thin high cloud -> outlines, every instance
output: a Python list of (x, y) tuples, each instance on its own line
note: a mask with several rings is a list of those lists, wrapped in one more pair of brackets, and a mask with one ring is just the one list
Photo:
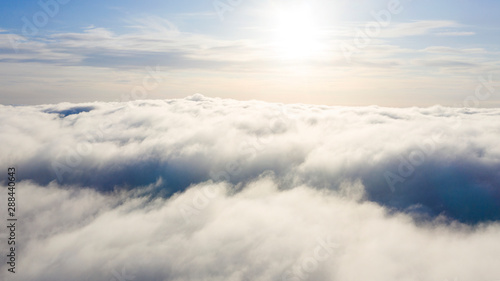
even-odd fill
[[(55, 33), (38, 40), (15, 34), (0, 34), (2, 51), (0, 61), (4, 63), (47, 63), (65, 66), (78, 66), (134, 69), (150, 65), (155, 62), (173, 70), (196, 69), (231, 71), (238, 69), (242, 71), (268, 68), (277, 69), (288, 66), (278, 58), (270, 43), (256, 38), (244, 38), (237, 40), (216, 38), (211, 36), (181, 31), (171, 22), (161, 18), (155, 17), (129, 21), (126, 31), (118, 34), (103, 27), (89, 26), (80, 32), (64, 33)], [(430, 35), (443, 29), (456, 28), (462, 25), (452, 21), (417, 21), (413, 22), (390, 22), (387, 27), (381, 25), (381, 32), (373, 38), (368, 38), (370, 43), (362, 48), (363, 55), (356, 60), (357, 66), (371, 66), (370, 61), (380, 56), (379, 52), (371, 52), (370, 49), (391, 46), (391, 52), (385, 52), (395, 60), (400, 60), (398, 54), (402, 51), (417, 56), (423, 55), (417, 50), (404, 49), (390, 42), (392, 38)], [(325, 59), (336, 61), (334, 67), (349, 67), (353, 65), (345, 62), (343, 54), (336, 47), (341, 42), (354, 40), (358, 36), (354, 28), (340, 28), (324, 31), (324, 49), (321, 54), (321, 59), (313, 61), (318, 68)], [(363, 31), (364, 24), (358, 24), (355, 29)], [(339, 30), (344, 30), (343, 35), (339, 36)], [(261, 30), (264, 34), (269, 31)]]
[[(176, 69), (194, 68), (209, 69), (218, 68), (225, 64), (241, 62), (245, 58), (249, 60), (257, 60), (255, 52), (256, 46), (252, 46), (252, 42), (248, 40), (221, 40), (205, 35), (178, 31), (176, 26), (166, 20), (157, 18), (130, 21), (127, 32), (118, 34), (102, 27), (89, 26), (80, 32), (64, 33), (56, 33), (46, 36), (41, 40), (13, 34), (0, 34), (2, 41), (3, 56), (0, 57), (2, 62), (14, 62), (23, 63), (34, 61), (70, 66), (80, 66), (133, 69), (150, 65), (155, 62), (169, 68)], [(13, 48), (15, 44), (15, 53)]]
[[(322, 47), (313, 56), (296, 61), (284, 59), (273, 44), (271, 26), (254, 28), (251, 32), (225, 36), (187, 31), (162, 18), (154, 17), (125, 21), (125, 27), (118, 31), (103, 27), (90, 25), (79, 31), (65, 32), (40, 33), (36, 38), (17, 34), (0, 33), (0, 80), (4, 85), (0, 103), (7, 104), (35, 104), (65, 101), (78, 102), (99, 100), (114, 101), (126, 92), (130, 92), (147, 74), (146, 68), (160, 67), (164, 75), (170, 75), (172, 79), (167, 79), (158, 87), (156, 92), (148, 93), (148, 98), (175, 98), (202, 91), (212, 95), (242, 99), (256, 98), (279, 102), (279, 96), (287, 95), (287, 100), (293, 102), (303, 102), (303, 93), (307, 92), (311, 102), (325, 104), (352, 104), (397, 106), (445, 104), (450, 105), (462, 98), (457, 96), (468, 89), (473, 93), (477, 76), (499, 72), (498, 54), (485, 46), (478, 48), (456, 44), (432, 46), (433, 40), (413, 48), (402, 46), (398, 39), (419, 36), (435, 37), (434, 33), (461, 28), (461, 24), (451, 21), (436, 21), (392, 22), (387, 26), (382, 26), (380, 34), (366, 40), (356, 40), (357, 29), (364, 30), (363, 24), (357, 23), (350, 28), (337, 27), (321, 30), (320, 42)], [(414, 101), (409, 89), (420, 89), (424, 85), (434, 85), (425, 90), (429, 97)], [(339, 46), (344, 43), (351, 45), (355, 52), (346, 54)], [(497, 104), (498, 100), (494, 97), (489, 103)]]
[(436, 34), (436, 35), (443, 36), (472, 36), (476, 34), (475, 32), (467, 31), (456, 31), (454, 32), (441, 32)]
[(462, 26), (456, 22), (452, 21), (443, 21), (445, 20), (433, 21), (426, 20), (422, 21), (418, 21), (401, 23), (394, 23), (388, 26), (389, 27), (381, 32), (381, 37), (393, 38), (392, 37), (396, 38), (427, 35), (431, 34), (443, 29), (449, 29), (458, 28)]

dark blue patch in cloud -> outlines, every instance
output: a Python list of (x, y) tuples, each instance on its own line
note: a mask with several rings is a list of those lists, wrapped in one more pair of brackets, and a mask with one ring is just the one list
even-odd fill
[(420, 166), (416, 167), (412, 175), (405, 178), (404, 182), (398, 182), (392, 191), (383, 175), (387, 171), (397, 171), (400, 159), (389, 160), (386, 165), (379, 167), (367, 167), (368, 173), (361, 175), (368, 199), (395, 210), (412, 213), (414, 210), (417, 217), (422, 210), (431, 218), (443, 215), (461, 222), (471, 224), (500, 220), (500, 172), (500, 163), (488, 163), (466, 157), (462, 157), (450, 162), (440, 161), (437, 151), (437, 155)]
[[(495, 118), (490, 110), (480, 110), (474, 115), (462, 114), (464, 128), (450, 130), (417, 167), (392, 189), (383, 175), (387, 172), (398, 173), (402, 155), (411, 155), (428, 136), (425, 130), (410, 131), (408, 127), (418, 125), (424, 126), (431, 120), (442, 130), (448, 130), (449, 126), (440, 115), (453, 115), (453, 109), (439, 109), (437, 113), (423, 116), (418, 109), (343, 108), (319, 113), (305, 106), (297, 111), (293, 122), (278, 113), (276, 105), (213, 99), (198, 96), (185, 100), (135, 102), (133, 107), (120, 104), (46, 106), (43, 112), (57, 114), (63, 117), (75, 115), (71, 122), (60, 122), (54, 118), (40, 119), (37, 126), (24, 123), (26, 135), (17, 133), (20, 147), (24, 143), (32, 145), (43, 138), (44, 142), (16, 163), (20, 168), (19, 179), (31, 180), (44, 186), (55, 180), (60, 184), (89, 187), (105, 193), (117, 189), (133, 189), (153, 184), (161, 179), (157, 192), (163, 196), (186, 190), (189, 186), (209, 180), (229, 182), (237, 189), (267, 173), (271, 173), (279, 188), (288, 189), (303, 185), (319, 189), (339, 190), (345, 182), (359, 182), (363, 184), (366, 200), (375, 202), (392, 210), (430, 219), (444, 215), (451, 219), (470, 224), (500, 220), (500, 161), (493, 141), (499, 132), (490, 129), (492, 122), (466, 124), (484, 118)], [(371, 122), (378, 119), (383, 138), (366, 138), (362, 135), (373, 128)], [(19, 114), (38, 121), (40, 108), (22, 107)], [(54, 128), (56, 136), (63, 136), (61, 140), (38, 129), (45, 126)], [(398, 130), (412, 137), (404, 140), (396, 137)], [(91, 111), (98, 107), (106, 109), (92, 114), (78, 114)], [(110, 124), (101, 128), (102, 119), (109, 120)], [(401, 149), (396, 154), (391, 147), (399, 145)], [(344, 123), (353, 123), (357, 126), (338, 126)], [(330, 127), (338, 127), (343, 129), (328, 131)], [(468, 145), (463, 145), (463, 138), (468, 139)], [(85, 146), (90, 146), (90, 151), (86, 152)], [(397, 118), (406, 114), (409, 118)], [(316, 120), (312, 126), (311, 117)], [(6, 177), (0, 174), (0, 181)]]
[(74, 115), (82, 113), (89, 112), (95, 109), (95, 107), (91, 106), (79, 106), (75, 107), (72, 107), (67, 109), (61, 110), (47, 110), (43, 111), (46, 113), (53, 114), (59, 114), (60, 117), (66, 117), (70, 115)]

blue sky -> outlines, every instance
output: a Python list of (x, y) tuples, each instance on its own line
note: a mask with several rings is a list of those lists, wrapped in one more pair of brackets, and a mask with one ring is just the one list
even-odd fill
[(221, 0), (187, 1), (114, 1), (43, 0), (39, 1), (11, 1), (3, 3), (0, 13), (0, 83), (2, 87), (0, 104), (33, 104), (63, 102), (112, 101), (177, 98), (199, 93), (209, 96), (244, 100), (257, 99), (278, 102), (293, 102), (338, 105), (426, 106), (434, 105), (491, 107), (500, 105), (500, 100), (493, 89), (499, 86), (499, 20), (496, 14), (500, 9), (499, 1), (430, 1), (426, 0), (290, 1)]

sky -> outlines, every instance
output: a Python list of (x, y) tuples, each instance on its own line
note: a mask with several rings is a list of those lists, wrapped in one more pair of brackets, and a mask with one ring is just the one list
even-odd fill
[(461, 107), (500, 107), (500, 99), (493, 89), (499, 85), (499, 39), (500, 19), (496, 16), (500, 3), (492, 0), (470, 1), (391, 0), (281, 1), (262, 0), (116, 1), (41, 0), (37, 1), (4, 1), (0, 14), (0, 103), (22, 105), (67, 102), (118, 101), (182, 98), (198, 93), (206, 96), (247, 100), (253, 99), (274, 102), (358, 106), (372, 105), (402, 107), (439, 105)]
[(500, 146), (500, 118), (499, 1), (431, 0), (202, 0), (185, 1), (135, 0), (38, 0), (34, 1), (3, 1), (0, 17), (0, 169), (0, 201), (17, 209), (0, 212), (0, 218), (14, 225), (0, 232), (0, 280), (75, 281), (105, 280), (112, 281), (257, 281), (261, 280), (304, 281), (500, 281)]

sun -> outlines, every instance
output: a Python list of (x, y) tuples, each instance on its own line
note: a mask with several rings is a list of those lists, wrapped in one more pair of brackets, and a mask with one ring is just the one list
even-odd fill
[(274, 45), (277, 52), (283, 57), (289, 59), (300, 59), (309, 58), (319, 51), (318, 27), (315, 21), (313, 13), (310, 6), (306, 2), (298, 5), (283, 7), (276, 9), (275, 14)]

